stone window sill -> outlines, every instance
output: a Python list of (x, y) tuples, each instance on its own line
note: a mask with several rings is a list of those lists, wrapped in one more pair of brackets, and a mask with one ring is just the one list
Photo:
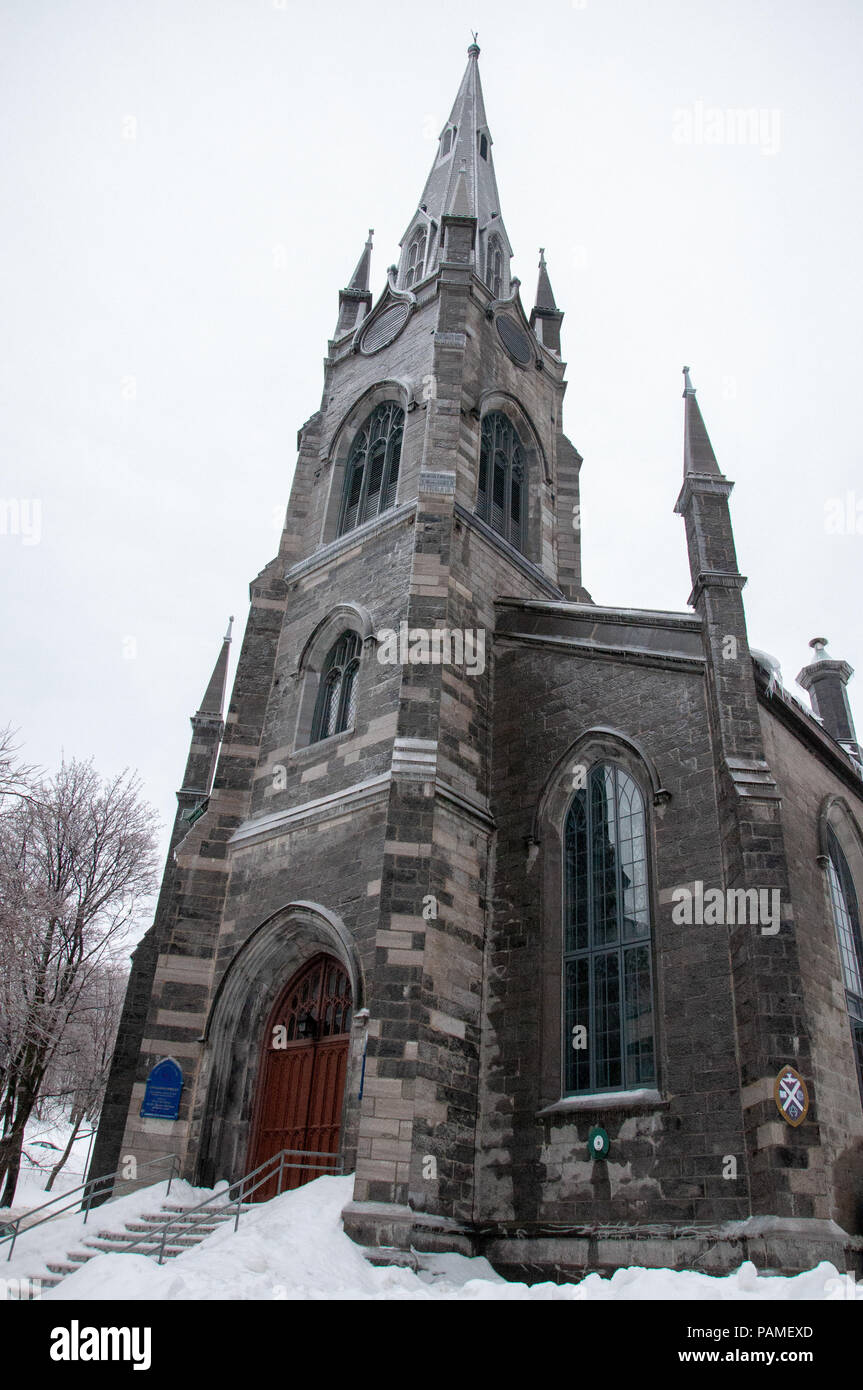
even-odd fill
[(314, 761), (315, 757), (327, 756), (332, 747), (347, 740), (355, 735), (356, 729), (352, 727), (311, 743), (296, 747), (290, 755), (290, 759), (298, 762), (307, 761)]
[(658, 1090), (647, 1088), (627, 1091), (619, 1091), (564, 1097), (536, 1113), (538, 1118), (545, 1118), (557, 1114), (563, 1115), (616, 1110), (634, 1111), (666, 1108), (669, 1103)]

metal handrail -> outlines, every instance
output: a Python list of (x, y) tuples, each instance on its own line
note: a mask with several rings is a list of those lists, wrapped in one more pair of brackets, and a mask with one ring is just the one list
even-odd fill
[[(85, 1193), (81, 1200), (79, 1209), (84, 1212), (84, 1224), (86, 1224), (96, 1190), (100, 1184), (112, 1184), (117, 1177), (123, 1174), (119, 1168), (114, 1172), (89, 1179), (77, 1187), (62, 1193), (37, 1207), (32, 1208), (11, 1220), (4, 1219), (0, 1231), (0, 1245), (6, 1240), (11, 1241), (7, 1261), (11, 1260), (13, 1250), (18, 1237), (22, 1230), (22, 1222), (27, 1222), (23, 1229), (29, 1231), (78, 1206), (77, 1193)], [(179, 1169), (178, 1154), (167, 1154), (144, 1162), (137, 1167), (147, 1167), (170, 1160), (171, 1164), (166, 1195), (170, 1194), (171, 1184)], [(68, 1204), (34, 1221), (30, 1220), (34, 1213), (43, 1212), (61, 1202)], [(70, 1203), (68, 1198), (75, 1198)]]
[[(127, 1253), (142, 1245), (152, 1245), (159, 1240), (159, 1255), (157, 1263), (161, 1265), (164, 1261), (165, 1246), (170, 1232), (181, 1227), (188, 1227), (190, 1218), (203, 1214), (202, 1224), (216, 1207), (230, 1207), (237, 1203), (233, 1230), (237, 1231), (243, 1201), (274, 1177), (272, 1169), (278, 1160), (278, 1182), (277, 1195), (281, 1195), (285, 1169), (320, 1169), (333, 1174), (342, 1168), (343, 1160), (340, 1154), (286, 1149), (274, 1155), (226, 1188), (219, 1189), (199, 1204), (177, 1213), (161, 1226), (155, 1227), (131, 1244), (124, 1244), (123, 1253)], [(286, 1162), (286, 1157), (294, 1157), (331, 1160), (330, 1165), (323, 1164)], [(258, 1179), (250, 1186), (246, 1185), (254, 1178)], [(236, 1199), (231, 1195), (236, 1190)]]

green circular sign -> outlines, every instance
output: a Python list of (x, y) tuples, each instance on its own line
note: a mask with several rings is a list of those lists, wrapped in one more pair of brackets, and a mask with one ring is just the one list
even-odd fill
[(591, 1159), (605, 1159), (609, 1153), (610, 1141), (607, 1132), (599, 1126), (595, 1126), (590, 1129), (588, 1137), (588, 1154)]

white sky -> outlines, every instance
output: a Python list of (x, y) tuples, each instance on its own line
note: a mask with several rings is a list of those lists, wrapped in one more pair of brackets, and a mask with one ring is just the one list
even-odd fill
[[(0, 720), (19, 726), (28, 757), (52, 768), (62, 752), (94, 756), (103, 773), (134, 765), (168, 826), (185, 763), (190, 729), (230, 612), (242, 636), (250, 580), (272, 556), (294, 466), (297, 429), (319, 406), (325, 345), (369, 225), (376, 229), (372, 287), (376, 297), (419, 195), (466, 62), (471, 26), (479, 31), (481, 69), (502, 206), (528, 311), (536, 284), (537, 247), (545, 245), (569, 362), (565, 429), (583, 455), (584, 580), (596, 602), (683, 610), (690, 589), (682, 520), (671, 513), (682, 477), (682, 363), (688, 362), (721, 468), (737, 483), (732, 506), (752, 644), (777, 654), (790, 688), (816, 634), (830, 638), (830, 653), (862, 669), (849, 691), (863, 727), (863, 649), (859, 620), (862, 533), (831, 534), (824, 519), (831, 497), (863, 508), (859, 431), (861, 287), (861, 8), (859, 1), (571, 0), (307, 4), (286, 0), (9, 0), (0, 6), (0, 183), (4, 196), (0, 259), (0, 497), (42, 506), (40, 533), (0, 535), (4, 672)], [(681, 111), (694, 115), (700, 109), (764, 111), (762, 143), (680, 143)]]

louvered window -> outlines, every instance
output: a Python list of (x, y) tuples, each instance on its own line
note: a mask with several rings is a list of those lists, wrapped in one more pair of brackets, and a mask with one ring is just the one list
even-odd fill
[(342, 510), (338, 534), (344, 534), (393, 506), (396, 500), (404, 418), (404, 411), (394, 401), (387, 401), (376, 407), (353, 441), (347, 463)]
[(476, 510), (478, 515), (489, 523), (493, 529), (518, 548), (524, 550), (524, 511), (526, 470), (524, 449), (515, 428), (506, 416), (499, 412), (490, 412), (482, 421), (478, 492)]

